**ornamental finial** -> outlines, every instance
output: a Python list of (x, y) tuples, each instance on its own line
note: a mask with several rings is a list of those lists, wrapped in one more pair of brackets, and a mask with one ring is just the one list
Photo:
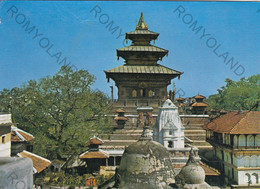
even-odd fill
[(148, 30), (148, 27), (145, 23), (143, 16), (143, 12), (141, 12), (141, 15), (138, 23), (136, 27), (136, 30)]

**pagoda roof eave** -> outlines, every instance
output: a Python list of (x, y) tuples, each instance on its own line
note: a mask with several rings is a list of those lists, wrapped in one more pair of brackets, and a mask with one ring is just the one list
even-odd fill
[(108, 77), (108, 74), (128, 74), (126, 73), (133, 74), (151, 74), (168, 75), (179, 76), (183, 74), (184, 73), (179, 71), (160, 65), (161, 64), (158, 64), (154, 65), (122, 65), (112, 69), (105, 71), (104, 71)]
[(136, 45), (131, 45), (126, 47), (125, 47), (118, 49), (117, 48), (117, 53), (122, 52), (151, 52), (155, 53), (153, 52), (163, 53), (167, 54), (168, 52), (168, 50), (155, 46), (151, 45), (144, 46)]
[(142, 35), (145, 36), (151, 36), (151, 37), (156, 39), (159, 35), (159, 33), (154, 32), (147, 30), (137, 30), (133, 31), (126, 33), (126, 39), (131, 39), (131, 37), (139, 35), (138, 36)]

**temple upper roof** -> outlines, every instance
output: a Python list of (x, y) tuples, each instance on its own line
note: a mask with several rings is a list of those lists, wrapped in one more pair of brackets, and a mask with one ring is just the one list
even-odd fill
[(155, 40), (158, 38), (159, 34), (148, 30), (148, 27), (144, 20), (142, 12), (138, 23), (136, 27), (136, 30), (128, 33), (126, 33), (125, 39), (128, 40), (128, 39), (132, 41), (132, 44), (129, 46), (121, 48), (117, 50), (117, 56), (122, 58), (125, 59), (125, 63), (128, 64), (144, 64), (149, 65), (153, 64), (153, 65), (157, 64), (157, 60), (162, 60), (163, 57), (168, 54), (168, 50), (158, 47), (152, 45), (149, 43), (153, 40)]

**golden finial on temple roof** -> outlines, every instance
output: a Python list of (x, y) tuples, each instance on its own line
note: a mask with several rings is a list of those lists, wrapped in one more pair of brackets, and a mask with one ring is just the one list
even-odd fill
[(136, 27), (136, 30), (148, 30), (148, 26), (146, 25), (143, 17), (143, 13), (141, 11), (141, 15), (138, 23)]

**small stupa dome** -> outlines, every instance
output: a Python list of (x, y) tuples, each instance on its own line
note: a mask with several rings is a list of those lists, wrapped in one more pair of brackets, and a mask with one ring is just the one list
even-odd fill
[(200, 166), (196, 164), (190, 164), (190, 165), (183, 167), (183, 168), (180, 173), (180, 175), (183, 175), (185, 179), (185, 183), (188, 184), (203, 184), (205, 181), (205, 173), (204, 169)]
[(197, 164), (195, 160), (195, 156), (192, 148), (191, 147), (190, 155), (188, 160), (186, 164), (181, 170), (179, 174), (175, 177), (176, 183), (179, 189), (180, 188), (194, 189), (196, 188), (207, 189), (211, 189), (211, 188), (205, 181), (205, 172), (203, 168)]
[(159, 143), (152, 140), (152, 135), (150, 131), (148, 126), (146, 126), (142, 135), (139, 141), (128, 146), (125, 150), (120, 163), (120, 167), (118, 171), (117, 176), (116, 186), (119, 188), (125, 188), (162, 189), (170, 188), (169, 185), (174, 182), (174, 176), (175, 176), (172, 164), (170, 158), (169, 153), (165, 147)]

